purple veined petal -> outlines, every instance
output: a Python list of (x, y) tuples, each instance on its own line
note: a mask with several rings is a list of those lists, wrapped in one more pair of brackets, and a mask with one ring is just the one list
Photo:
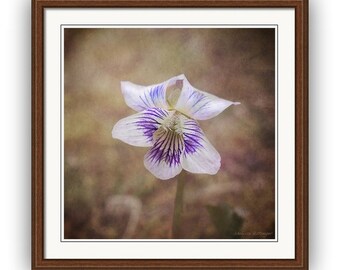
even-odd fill
[(223, 111), (228, 107), (232, 105), (237, 105), (241, 103), (237, 102), (234, 102), (223, 99), (195, 88), (191, 85), (184, 75), (183, 84), (183, 88), (176, 105), (175, 109), (194, 119), (199, 120), (206, 120), (215, 117)]
[(130, 116), (122, 119), (115, 124), (112, 131), (112, 137), (120, 140), (130, 145), (144, 147), (148, 147), (153, 145), (153, 135), (158, 129), (166, 117), (168, 117), (169, 113), (168, 111), (158, 108), (151, 108)]
[(186, 118), (183, 121), (183, 126), (184, 152), (182, 162), (183, 169), (188, 171), (192, 173), (203, 173), (213, 175), (217, 173), (220, 168), (221, 162), (221, 158), (219, 154), (216, 150), (211, 144), (208, 140), (196, 121), (192, 119)]
[(149, 108), (157, 108), (168, 109), (169, 107), (166, 94), (167, 88), (175, 84), (179, 80), (183, 79), (183, 75), (179, 75), (171, 78), (170, 79), (159, 84), (152, 85), (148, 86), (144, 86), (138, 85), (128, 81), (121, 81), (121, 88), (126, 104), (134, 110), (139, 112)]
[(154, 144), (152, 148), (148, 151), (144, 158), (144, 164), (147, 169), (156, 177), (162, 180), (167, 180), (174, 177), (180, 173), (182, 169), (181, 163), (184, 147), (184, 143), (182, 135), (170, 130), (166, 130), (161, 127), (154, 136)]

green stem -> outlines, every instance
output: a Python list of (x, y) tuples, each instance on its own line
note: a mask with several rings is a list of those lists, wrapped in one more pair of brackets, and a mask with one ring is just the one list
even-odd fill
[(172, 237), (173, 239), (178, 238), (180, 238), (180, 233), (182, 216), (183, 208), (183, 200), (184, 186), (185, 180), (184, 182), (183, 176), (178, 176), (177, 181), (177, 185), (175, 198), (174, 205), (173, 219), (172, 228)]

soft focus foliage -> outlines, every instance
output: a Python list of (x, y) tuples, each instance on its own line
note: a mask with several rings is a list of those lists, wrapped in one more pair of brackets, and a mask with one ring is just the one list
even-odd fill
[[(221, 156), (221, 170), (214, 176), (193, 174), (182, 172), (181, 177), (185, 177), (184, 203), (181, 233), (182, 238), (273, 238), (275, 234), (275, 47), (273, 29), (66, 29), (64, 51), (65, 55), (64, 70), (65, 81), (64, 106), (65, 238), (169, 238), (172, 221), (172, 214), (177, 180), (158, 181), (144, 168), (143, 159), (147, 149), (131, 147), (111, 137), (112, 126), (121, 118), (134, 113), (124, 102), (120, 87), (120, 81), (128, 80), (143, 85), (148, 85), (163, 81), (182, 72), (196, 87), (225, 99), (240, 101), (241, 105), (230, 108), (211, 120), (200, 122), (201, 127)], [(219, 228), (216, 219), (227, 223), (233, 222), (223, 218), (217, 219), (212, 212), (238, 217), (237, 230), (234, 235), (230, 231)]]

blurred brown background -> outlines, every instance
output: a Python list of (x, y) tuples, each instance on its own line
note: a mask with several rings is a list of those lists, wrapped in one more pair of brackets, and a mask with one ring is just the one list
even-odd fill
[(64, 222), (65, 238), (82, 239), (103, 238), (107, 239), (128, 238), (164, 239), (170, 237), (173, 209), (176, 187), (176, 179), (165, 181), (157, 180), (144, 168), (143, 161), (147, 148), (133, 147), (111, 137), (112, 126), (120, 119), (136, 113), (125, 104), (120, 88), (120, 81), (127, 80), (143, 85), (156, 84), (183, 73), (194, 87), (229, 100), (242, 102), (240, 106), (232, 106), (215, 118), (199, 122), (206, 135), (221, 155), (221, 168), (216, 176), (196, 175), (182, 171), (181, 177), (185, 178), (183, 215), (180, 238), (275, 238), (275, 29), (254, 29), (65, 29), (64, 36), (64, 92)]

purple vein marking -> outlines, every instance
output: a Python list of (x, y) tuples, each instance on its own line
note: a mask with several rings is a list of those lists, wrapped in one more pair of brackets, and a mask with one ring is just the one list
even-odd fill
[(183, 136), (184, 136), (184, 140), (185, 150), (184, 154), (192, 154), (194, 153), (201, 148), (203, 148), (204, 137), (204, 133), (203, 132), (196, 122), (192, 120), (187, 120), (184, 125)]
[(137, 129), (142, 131), (144, 135), (145, 136), (146, 136), (149, 142), (152, 142), (154, 132), (158, 129), (161, 124), (161, 120), (168, 116), (168, 112), (159, 108), (151, 108), (147, 110), (143, 111), (137, 121), (133, 122), (137, 125)]
[(150, 94), (151, 99), (155, 105), (156, 103), (156, 102), (161, 100), (165, 100), (165, 98), (164, 94), (165, 94), (163, 90), (164, 88), (163, 84), (159, 84), (161, 85), (158, 85), (151, 89)]
[(147, 157), (148, 160), (156, 164), (160, 164), (162, 161), (170, 167), (174, 167), (180, 165), (181, 157), (184, 147), (183, 137), (175, 132), (171, 131), (164, 131), (162, 135), (157, 139), (154, 145), (150, 150)]
[[(190, 103), (190, 106), (192, 110), (195, 110), (191, 113), (195, 113), (197, 112), (208, 105), (210, 102), (211, 104), (211, 100), (209, 100), (209, 97), (204, 94), (197, 91), (191, 89), (191, 92), (188, 97), (187, 102)], [(199, 107), (198, 108), (195, 106), (199, 105)]]
[(158, 85), (150, 89), (150, 91), (146, 92), (146, 91), (142, 93), (144, 94), (139, 96), (139, 97), (145, 107), (144, 106), (145, 109), (157, 107), (157, 105), (164, 100), (165, 100), (165, 94), (163, 90), (164, 88), (165, 87), (161, 84), (162, 85)]

